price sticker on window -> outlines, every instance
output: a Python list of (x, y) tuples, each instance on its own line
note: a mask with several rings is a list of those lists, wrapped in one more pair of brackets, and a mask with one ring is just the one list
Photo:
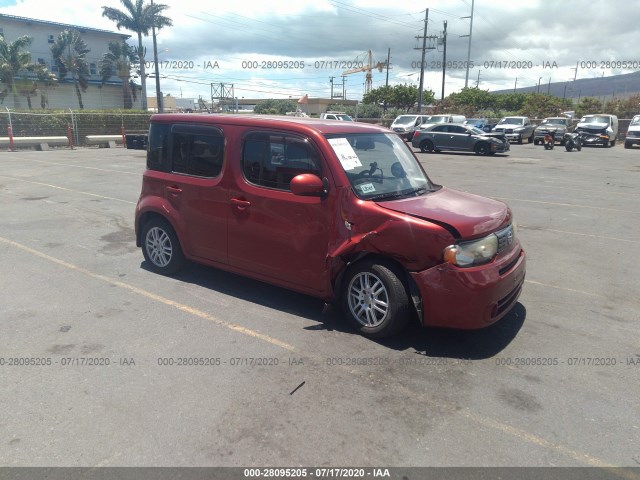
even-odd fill
[(373, 184), (371, 183), (367, 183), (369, 184), (364, 184), (359, 186), (358, 188), (360, 189), (362, 193), (371, 193), (375, 192), (375, 188)]
[(346, 138), (332, 138), (328, 140), (345, 171), (348, 171), (358, 167), (363, 167), (356, 153), (349, 142)]

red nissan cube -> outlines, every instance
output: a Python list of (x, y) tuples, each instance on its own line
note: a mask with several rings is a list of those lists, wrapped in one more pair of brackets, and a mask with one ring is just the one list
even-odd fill
[(379, 338), (399, 332), (411, 317), (417, 316), (423, 325), (467, 329), (486, 327), (503, 317), (518, 300), (525, 277), (525, 254), (516, 235), (511, 210), (502, 202), (434, 185), (402, 138), (388, 129), (367, 124), (305, 118), (230, 115), (159, 114), (151, 117), (146, 170), (135, 214), (136, 239), (150, 268), (161, 274), (174, 274), (189, 260), (223, 269), (339, 304), (347, 320), (363, 335)]

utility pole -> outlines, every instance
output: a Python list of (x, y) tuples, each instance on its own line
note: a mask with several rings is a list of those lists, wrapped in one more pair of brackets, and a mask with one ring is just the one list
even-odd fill
[(516, 77), (514, 85), (514, 95), (516, 92), (518, 78)]
[(333, 81), (335, 77), (332, 76), (328, 79), (330, 79), (331, 89), (331, 93), (330, 98), (333, 99), (334, 97), (334, 83)]
[(386, 79), (385, 86), (388, 86), (389, 74), (390, 56), (390, 48), (388, 48), (388, 55), (386, 65)]
[(476, 88), (480, 87), (479, 86), (480, 74), (481, 70), (479, 68), (478, 73), (478, 75), (476, 84)]
[[(155, 22), (155, 18), (154, 18), (152, 26), (153, 54), (154, 53), (155, 79), (156, 92), (157, 112), (162, 114), (164, 110), (163, 105), (163, 99), (162, 94), (160, 88), (160, 80), (158, 64), (157, 44), (156, 37)], [(150, 2), (152, 9), (154, 4), (152, 0)], [(144, 103), (146, 104), (146, 99)]]
[(577, 78), (577, 74), (579, 62), (576, 62), (576, 67), (570, 68), (573, 70), (575, 70), (575, 72), (573, 80), (575, 82)]
[(441, 100), (444, 100), (445, 94), (445, 83), (446, 61), (446, 50), (447, 28), (447, 22), (445, 19), (444, 23), (443, 38), (443, 60), (442, 81), (442, 85)]
[(427, 7), (425, 14), (424, 33), (422, 37), (415, 37), (418, 39), (422, 38), (422, 48), (413, 48), (417, 50), (422, 50), (421, 65), (419, 88), (418, 109), (418, 113), (421, 113), (422, 109), (423, 98), (423, 94), (425, 71), (426, 62), (425, 61), (426, 49), (433, 49), (436, 47), (427, 47), (427, 39), (436, 39), (438, 36), (427, 36), (427, 32), (428, 18), (429, 9)]
[(550, 88), (551, 80), (551, 76), (549, 79), (548, 86), (547, 95), (551, 94), (550, 93)]
[(468, 85), (469, 71), (471, 48), (473, 22), (474, 4), (474, 0), (472, 0), (471, 12), (471, 16), (463, 17), (460, 19), (470, 18), (470, 24), (469, 35), (462, 35), (461, 37), (469, 37), (468, 46), (468, 52), (466, 68), (465, 83), (465, 89)]

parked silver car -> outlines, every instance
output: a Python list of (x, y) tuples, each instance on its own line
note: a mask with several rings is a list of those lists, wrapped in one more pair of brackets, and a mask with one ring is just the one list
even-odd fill
[(510, 150), (510, 146), (509, 142), (502, 134), (490, 133), (486, 133), (475, 127), (456, 124), (424, 124), (414, 134), (412, 141), (412, 146), (419, 148), (423, 152), (438, 152), (444, 150), (473, 152), (480, 155), (492, 155), (496, 153), (503, 153)]

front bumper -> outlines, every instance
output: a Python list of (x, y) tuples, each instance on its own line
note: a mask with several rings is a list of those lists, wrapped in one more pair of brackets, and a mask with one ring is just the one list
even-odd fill
[(423, 314), (422, 323), (426, 326), (445, 327), (461, 329), (480, 329), (495, 323), (507, 314), (515, 304), (521, 292), (524, 283), (526, 267), (526, 255), (518, 242), (509, 253), (488, 264), (469, 268), (460, 268), (447, 263), (419, 272), (410, 273), (421, 294)]
[(625, 139), (625, 143), (632, 145), (640, 145), (640, 136), (631, 136), (627, 135)]
[(582, 145), (604, 145), (604, 146), (608, 145), (610, 141), (609, 137), (603, 137), (599, 135), (588, 135), (582, 134)]

